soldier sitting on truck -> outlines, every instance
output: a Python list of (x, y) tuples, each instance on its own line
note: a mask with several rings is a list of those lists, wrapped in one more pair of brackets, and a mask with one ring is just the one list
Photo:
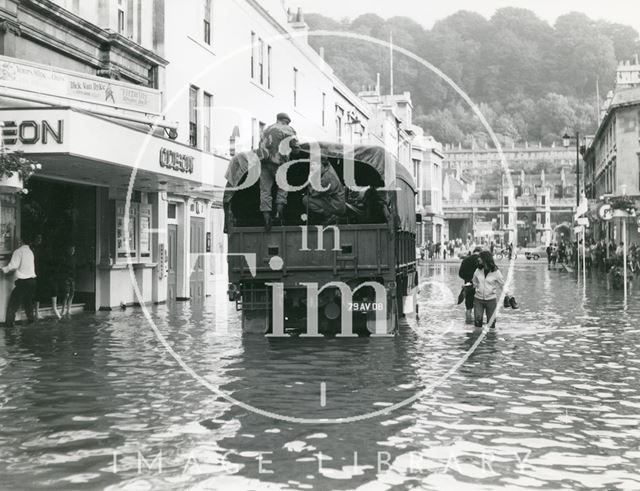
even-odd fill
[[(262, 135), (257, 153), (261, 163), (260, 188), (260, 210), (263, 214), (266, 232), (271, 229), (273, 204), (272, 189), (275, 182), (278, 168), (289, 160), (290, 152), (298, 147), (295, 130), (290, 126), (291, 118), (285, 113), (279, 113), (276, 117), (277, 121), (265, 129)], [(287, 191), (278, 188), (276, 198), (276, 218), (282, 219), (283, 209), (287, 202)], [(288, 140), (289, 145), (280, 145)]]
[(324, 191), (319, 191), (315, 189), (310, 185), (307, 192), (302, 201), (308, 212), (308, 216), (309, 222), (319, 222), (324, 225), (336, 223), (338, 217), (345, 215), (346, 210), (345, 201), (345, 189), (338, 176), (328, 159), (321, 159), (321, 186), (328, 189)]

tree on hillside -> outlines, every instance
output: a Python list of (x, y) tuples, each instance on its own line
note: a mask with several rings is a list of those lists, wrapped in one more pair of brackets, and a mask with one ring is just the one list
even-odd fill
[[(362, 15), (353, 20), (338, 21), (316, 14), (307, 14), (306, 19), (312, 30), (322, 29), (361, 33), (387, 42), (392, 31), (395, 45), (406, 49), (425, 59), (450, 77), (482, 109), (501, 143), (529, 141), (556, 142), (564, 131), (572, 128), (589, 133), (596, 129), (595, 96), (597, 80), (603, 95), (612, 87), (618, 60), (630, 59), (640, 48), (639, 35), (633, 28), (620, 24), (593, 20), (581, 13), (572, 13), (559, 17), (553, 27), (529, 10), (509, 7), (498, 10), (489, 20), (474, 12), (460, 11), (435, 23), (432, 29), (426, 30), (412, 19), (405, 17), (394, 17), (386, 20), (375, 14)], [(475, 142), (480, 144), (488, 138), (487, 132), (473, 112), (451, 86), (419, 63), (398, 52), (394, 58), (394, 93), (410, 90), (414, 107), (415, 122), (443, 143)], [(317, 50), (324, 46), (326, 60), (334, 69), (336, 74), (355, 92), (375, 83), (377, 72), (381, 75), (383, 93), (389, 92), (389, 47), (358, 40), (325, 36), (309, 38), (309, 43)]]

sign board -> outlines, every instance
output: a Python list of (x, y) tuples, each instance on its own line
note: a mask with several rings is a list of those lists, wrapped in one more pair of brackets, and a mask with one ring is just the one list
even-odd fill
[(598, 207), (597, 212), (598, 216), (601, 220), (608, 221), (612, 220), (613, 218), (613, 209), (610, 203), (603, 203)]
[(160, 91), (153, 89), (106, 78), (51, 67), (0, 55), (0, 86), (41, 95), (50, 96), (84, 103), (95, 104), (112, 108), (128, 110), (158, 116), (162, 111), (162, 96)]

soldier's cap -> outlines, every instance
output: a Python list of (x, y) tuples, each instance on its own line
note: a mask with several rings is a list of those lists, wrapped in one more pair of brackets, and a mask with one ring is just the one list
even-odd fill
[(286, 123), (291, 123), (291, 119), (287, 113), (282, 112), (277, 114), (276, 119), (278, 121), (284, 120), (288, 122)]

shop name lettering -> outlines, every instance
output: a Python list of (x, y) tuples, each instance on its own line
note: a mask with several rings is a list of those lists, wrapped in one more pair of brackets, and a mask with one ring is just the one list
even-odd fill
[(29, 145), (40, 143), (47, 144), (51, 141), (59, 144), (63, 144), (64, 130), (64, 120), (58, 120), (55, 124), (48, 121), (43, 121), (39, 122), (31, 120), (21, 122), (11, 121), (3, 121), (2, 134), (2, 140), (5, 145), (14, 145), (18, 143)]
[(159, 156), (159, 162), (161, 167), (167, 168), (186, 173), (193, 173), (194, 167), (194, 157), (178, 153), (165, 148), (161, 148)]

